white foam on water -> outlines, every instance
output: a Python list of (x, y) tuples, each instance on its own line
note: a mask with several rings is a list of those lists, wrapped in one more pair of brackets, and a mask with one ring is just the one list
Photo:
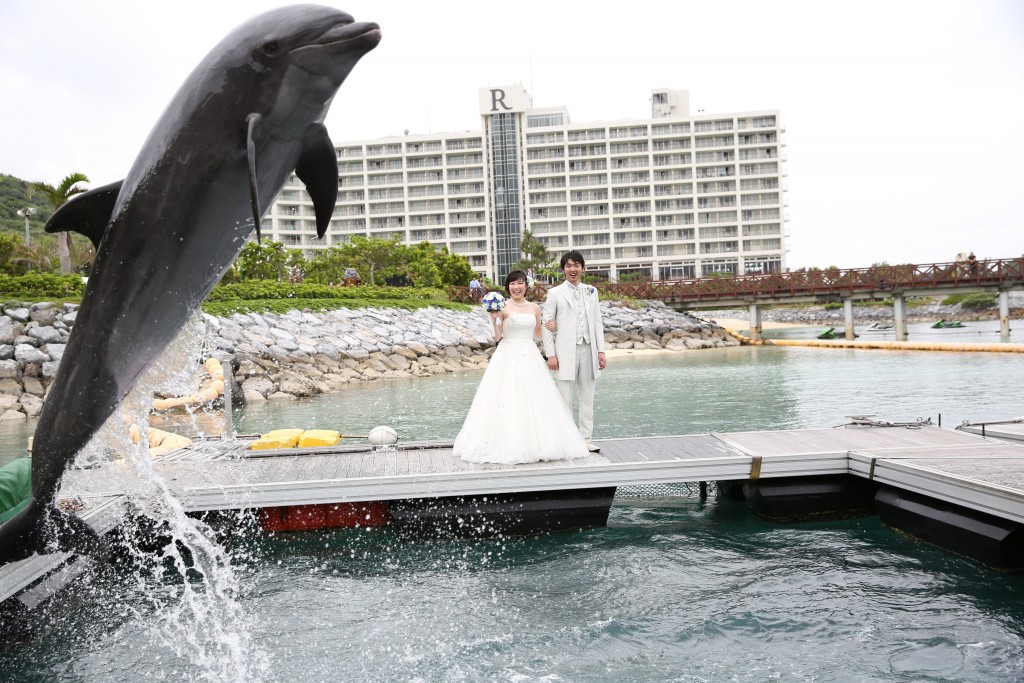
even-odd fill
[[(202, 368), (198, 358), (205, 331), (201, 316), (196, 315), (163, 355), (146, 370), (119, 410), (106, 423), (83, 454), (85, 462), (106, 461), (113, 457), (124, 457), (137, 481), (129, 488), (133, 518), (125, 520), (125, 537), (137, 569), (132, 576), (132, 589), (138, 599), (129, 610), (135, 613), (134, 623), (146, 631), (153, 644), (166, 648), (180, 661), (170, 668), (192, 672), (198, 680), (221, 681), (263, 681), (270, 667), (270, 656), (254, 642), (254, 620), (244, 611), (239, 600), (241, 585), (229, 552), (217, 541), (214, 530), (206, 523), (188, 516), (181, 501), (175, 496), (162, 474), (153, 467), (146, 433), (154, 390), (191, 394)], [(141, 443), (132, 444), (128, 431), (130, 424), (140, 425)], [(154, 548), (154, 536), (160, 539)]]

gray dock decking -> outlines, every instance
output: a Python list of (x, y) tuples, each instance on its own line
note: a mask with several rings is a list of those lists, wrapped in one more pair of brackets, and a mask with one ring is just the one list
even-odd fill
[[(726, 433), (602, 440), (600, 453), (578, 460), (516, 465), (470, 464), (452, 456), (450, 442), (401, 443), (396, 450), (371, 450), (365, 445), (279, 451), (248, 451), (249, 439), (226, 440), (210, 439), (153, 460), (153, 466), (189, 512), (324, 503), (369, 501), (600, 487), (839, 474), (848, 473), (1024, 524), (1024, 445), (933, 426), (907, 427), (848, 426), (844, 428)], [(80, 514), (102, 533), (115, 524), (123, 495), (142, 490), (145, 484), (127, 463), (115, 462), (99, 467), (69, 470), (64, 479), (60, 496), (80, 498), (87, 506)], [(0, 602), (65, 563), (67, 555), (36, 556), (0, 568)]]

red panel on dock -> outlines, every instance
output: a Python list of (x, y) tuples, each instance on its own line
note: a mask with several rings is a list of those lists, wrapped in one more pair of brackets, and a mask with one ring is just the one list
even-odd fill
[(350, 528), (358, 526), (379, 526), (388, 524), (391, 520), (386, 504), (382, 502), (361, 502), (353, 503), (313, 504), (264, 508), (259, 510), (260, 527), (266, 532), (303, 531), (336, 528)]

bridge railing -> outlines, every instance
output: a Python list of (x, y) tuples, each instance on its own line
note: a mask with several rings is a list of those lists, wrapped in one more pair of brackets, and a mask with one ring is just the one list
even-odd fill
[[(814, 295), (837, 295), (872, 292), (891, 294), (927, 289), (950, 289), (979, 286), (1001, 288), (1024, 286), (1024, 257), (1012, 259), (995, 259), (972, 262), (963, 261), (927, 264), (880, 265), (867, 268), (808, 270), (761, 274), (681, 280), (605, 283), (595, 285), (603, 294), (641, 299), (657, 299), (675, 302), (700, 302), (741, 298), (781, 298)], [(450, 300), (468, 303), (472, 301), (468, 287), (449, 287)], [(531, 300), (541, 300), (552, 285), (538, 283), (529, 293)]]

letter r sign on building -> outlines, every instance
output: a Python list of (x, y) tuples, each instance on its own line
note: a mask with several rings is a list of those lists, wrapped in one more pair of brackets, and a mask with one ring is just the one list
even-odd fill
[(499, 107), (503, 110), (507, 111), (512, 108), (504, 103), (504, 99), (506, 95), (505, 90), (494, 88), (496, 89), (491, 89), (491, 99), (492, 101), (491, 112), (499, 112)]
[(480, 112), (482, 116), (487, 116), (504, 113), (523, 112), (532, 107), (529, 96), (521, 85), (513, 85), (479, 89)]

